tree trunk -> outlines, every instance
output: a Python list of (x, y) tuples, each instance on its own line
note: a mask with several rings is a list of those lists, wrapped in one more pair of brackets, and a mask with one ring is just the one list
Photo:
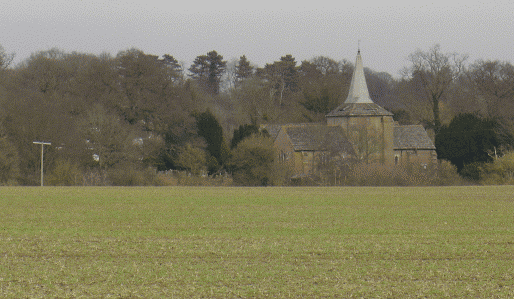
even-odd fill
[(436, 134), (440, 131), (441, 125), (440, 116), (439, 101), (439, 97), (438, 99), (437, 95), (432, 95), (433, 110), (434, 122), (434, 130)]
[(279, 106), (281, 107), (282, 105), (283, 94), (285, 87), (285, 83), (283, 77), (282, 79), (282, 84), (280, 94)]

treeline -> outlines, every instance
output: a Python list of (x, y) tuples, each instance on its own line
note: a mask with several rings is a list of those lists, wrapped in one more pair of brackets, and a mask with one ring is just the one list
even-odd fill
[[(96, 55), (63, 52), (55, 49), (35, 53), (17, 66), (10, 65), (13, 56), (0, 47), (0, 184), (38, 185), (40, 169), (40, 148), (32, 141), (47, 141), (53, 144), (45, 148), (45, 182), (52, 185), (147, 185), (163, 183), (155, 173), (171, 169), (186, 171), (196, 176), (207, 175), (214, 176), (228, 171), (233, 176), (235, 184), (252, 185), (287, 184), (287, 171), (275, 165), (273, 149), (264, 132), (258, 132), (257, 127), (262, 124), (323, 121), (326, 114), (344, 101), (348, 91), (354, 65), (347, 60), (338, 61), (322, 56), (298, 63), (291, 54), (257, 68), (244, 54), (239, 60), (227, 62), (216, 50), (198, 56), (188, 69), (170, 54), (159, 56), (132, 49), (120, 52), (114, 57), (108, 54)], [(370, 96), (378, 104), (394, 113), (394, 119), (403, 124), (422, 124), (433, 132), (440, 158), (449, 159), (465, 176), (476, 180), (486, 173), (482, 164), (503, 156), (511, 149), (514, 126), (514, 67), (508, 62), (481, 60), (468, 64), (465, 56), (443, 52), (437, 45), (425, 52), (418, 50), (409, 57), (411, 66), (403, 71), (403, 77), (397, 80), (389, 74), (365, 69)], [(448, 148), (455, 139), (448, 134), (453, 118), (463, 114), (474, 116), (458, 120), (477, 122), (473, 132), (488, 132), (489, 141), (480, 143), (474, 152), (455, 157)], [(457, 130), (468, 130), (464, 122)], [(480, 150), (482, 155), (473, 155)]]

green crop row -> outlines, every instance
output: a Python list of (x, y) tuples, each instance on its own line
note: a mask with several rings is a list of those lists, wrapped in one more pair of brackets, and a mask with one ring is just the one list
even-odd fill
[(15, 298), (73, 298), (78, 297), (109, 298), (238, 298), (261, 297), (404, 298), (437, 297), (514, 298), (514, 187), (329, 188), (242, 188), (132, 187), (40, 188), (0, 187), (0, 297)]

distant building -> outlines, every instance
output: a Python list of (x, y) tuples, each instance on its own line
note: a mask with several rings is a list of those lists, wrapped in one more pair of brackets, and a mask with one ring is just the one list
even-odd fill
[(424, 128), (420, 125), (401, 126), (393, 121), (393, 114), (373, 102), (369, 95), (363, 69), (362, 60), (359, 49), (357, 56), (348, 96), (344, 103), (326, 115), (326, 123), (293, 124), (275, 125), (263, 125), (273, 139), (278, 153), (278, 160), (290, 164), (296, 176), (313, 174), (319, 164), (328, 160), (347, 161), (378, 162), (389, 165), (413, 163), (425, 166), (437, 160), (435, 147)]

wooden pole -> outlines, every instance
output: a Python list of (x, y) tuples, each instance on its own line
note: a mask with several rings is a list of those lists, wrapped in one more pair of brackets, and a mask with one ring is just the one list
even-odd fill
[(35, 141), (32, 143), (37, 144), (41, 144), (41, 186), (43, 186), (43, 169), (44, 165), (43, 161), (44, 149), (44, 145), (51, 145), (51, 143), (49, 142)]

